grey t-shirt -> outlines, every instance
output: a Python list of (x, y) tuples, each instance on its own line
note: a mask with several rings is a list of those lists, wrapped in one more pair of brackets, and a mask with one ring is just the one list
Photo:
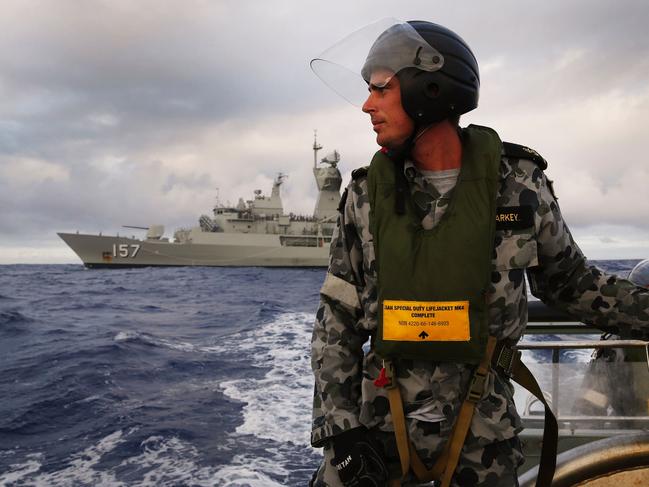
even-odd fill
[(430, 186), (432, 199), (430, 203), (431, 206), (422, 221), (422, 225), (427, 229), (433, 228), (441, 219), (447, 207), (460, 172), (460, 168), (436, 171), (424, 170), (420, 170), (424, 180)]

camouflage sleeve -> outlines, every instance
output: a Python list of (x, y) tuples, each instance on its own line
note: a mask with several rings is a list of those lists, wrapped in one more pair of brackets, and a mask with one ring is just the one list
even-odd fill
[(528, 269), (531, 292), (547, 304), (566, 311), (578, 320), (606, 331), (630, 337), (649, 336), (649, 290), (636, 286), (627, 280), (606, 273), (589, 263), (573, 239), (561, 213), (551, 188), (546, 178), (542, 176), (538, 197), (538, 208), (536, 212), (536, 220), (539, 266)]
[(362, 288), (362, 246), (355, 228), (354, 206), (351, 188), (353, 181), (347, 191), (348, 196), (331, 241), (329, 268), (320, 293), (320, 302), (313, 331), (311, 363), (315, 381), (311, 442), (314, 447), (323, 446), (327, 439), (342, 432), (358, 426), (363, 354), (362, 346), (369, 335), (358, 329), (357, 324), (362, 312), (360, 302), (360, 292)]

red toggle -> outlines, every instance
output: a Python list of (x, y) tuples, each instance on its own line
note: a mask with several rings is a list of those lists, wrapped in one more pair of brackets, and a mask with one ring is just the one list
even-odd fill
[(390, 384), (390, 380), (387, 376), (385, 367), (383, 367), (380, 372), (379, 377), (375, 380), (374, 381), (374, 386), (382, 388), (387, 386)]

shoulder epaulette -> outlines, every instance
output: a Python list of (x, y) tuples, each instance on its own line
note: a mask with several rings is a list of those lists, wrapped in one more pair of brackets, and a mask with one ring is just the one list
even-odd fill
[[(364, 166), (353, 170), (351, 174), (352, 180), (356, 181), (361, 178), (366, 176), (368, 172), (369, 166)], [(348, 188), (345, 188), (338, 205), (338, 210), (340, 213), (344, 213), (344, 209), (348, 193)]]
[(544, 171), (547, 167), (547, 162), (538, 152), (528, 147), (521, 145), (508, 142), (503, 142), (504, 156), (517, 159), (525, 159), (533, 161), (536, 164)]
[(365, 166), (356, 169), (352, 171), (351, 176), (353, 180), (356, 180), (366, 176), (368, 172), (369, 166)]

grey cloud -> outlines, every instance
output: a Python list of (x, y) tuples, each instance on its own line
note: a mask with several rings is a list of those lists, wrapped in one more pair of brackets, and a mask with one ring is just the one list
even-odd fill
[(209, 174), (203, 173), (184, 177), (174, 174), (169, 174), (166, 179), (166, 180), (161, 189), (166, 193), (179, 186), (193, 190), (198, 189), (215, 188), (217, 185), (212, 179)]
[[(573, 166), (589, 172), (603, 189), (621, 171), (607, 168), (607, 160), (624, 146), (617, 164), (641, 164), (645, 149), (635, 142), (644, 133), (637, 127), (631, 134), (589, 144), (587, 133), (571, 145), (559, 136), (578, 132), (574, 120), (542, 120), (546, 113), (560, 113), (564, 107), (587, 102), (614, 90), (641, 98), (649, 93), (649, 38), (644, 31), (649, 5), (645, 0), (546, 2), (494, 1), (445, 4), (421, 0), (394, 7), (394, 1), (335, 2), (270, 0), (265, 2), (215, 1), (158, 2), (98, 1), (61, 1), (53, 2), (5, 1), (0, 7), (0, 163), (0, 172), (24, 157), (48, 162), (69, 171), (69, 179), (44, 180), (21, 174), (21, 178), (0, 180), (0, 222), (5, 240), (32, 237), (74, 227), (94, 232), (127, 223), (146, 224), (159, 221), (170, 227), (193, 222), (198, 214), (206, 211), (215, 185), (237, 185), (245, 198), (255, 176), (298, 166), (296, 150), (285, 146), (303, 144), (313, 128), (329, 126), (340, 140), (326, 140), (327, 146), (354, 155), (349, 165), (363, 165), (373, 150), (369, 125), (346, 125), (339, 114), (355, 112), (353, 107), (317, 122), (310, 115), (345, 105), (311, 74), (307, 61), (353, 30), (381, 17), (397, 14), (404, 19), (422, 18), (440, 22), (456, 30), (470, 43), (481, 63), (502, 62), (502, 68), (484, 72), (482, 106), (476, 113), (475, 122), (501, 124), (525, 143), (535, 146), (550, 158), (550, 173), (562, 175), (562, 168)], [(566, 198), (572, 222), (593, 223), (601, 214), (596, 202)], [(290, 179), (286, 200), (303, 208), (312, 191), (309, 174)], [(649, 122), (648, 108), (639, 101), (632, 118), (619, 118), (624, 123)], [(255, 145), (255, 133), (269, 145), (262, 150)], [(283, 123), (295, 140), (287, 141), (281, 136)], [(616, 201), (606, 219), (627, 203)], [(631, 211), (624, 223), (637, 223), (637, 214)], [(607, 196), (604, 190), (585, 194), (590, 198)], [(576, 181), (563, 179), (559, 186), (566, 189)], [(592, 167), (579, 166), (581, 158), (592, 161)], [(612, 147), (602, 156), (603, 143)], [(268, 143), (274, 136), (283, 143)]]

